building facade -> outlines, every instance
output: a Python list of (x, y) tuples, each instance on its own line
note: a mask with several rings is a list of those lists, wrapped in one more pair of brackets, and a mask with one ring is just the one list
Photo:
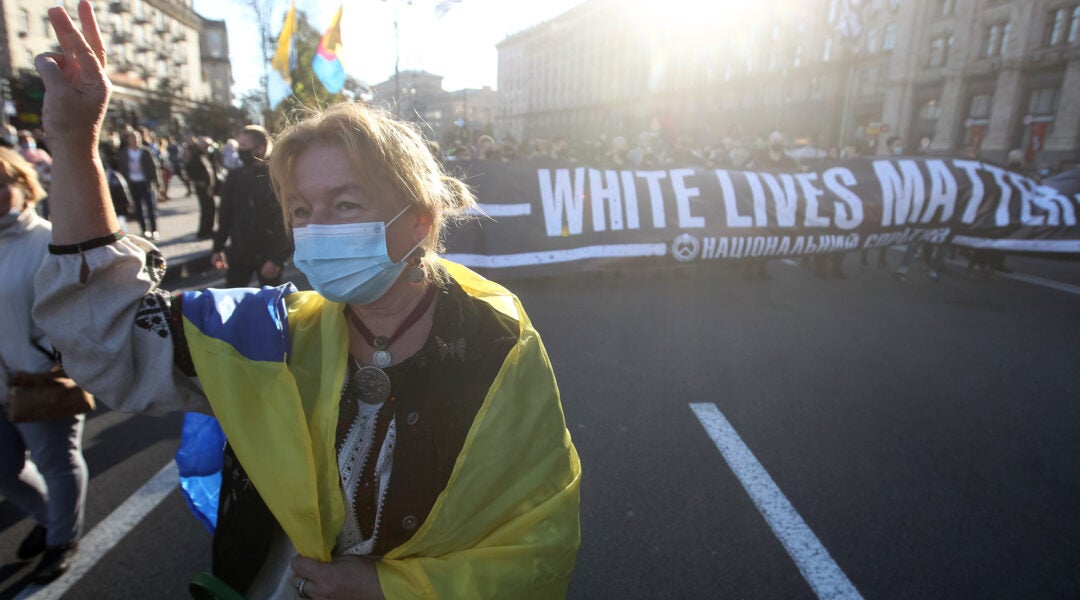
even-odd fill
[(646, 19), (613, 0), (590, 0), (560, 16), (507, 38), (499, 44), (497, 136), (518, 138), (561, 136), (632, 135), (645, 131), (692, 136), (709, 143), (741, 135), (764, 135), (775, 129), (823, 148), (854, 146), (865, 152), (885, 153), (887, 139), (898, 135), (910, 151), (919, 148), (921, 139), (935, 153), (977, 152), (988, 159), (1003, 161), (1010, 149), (1022, 149), (1027, 163), (1057, 167), (1080, 162), (1080, 105), (1072, 101), (1080, 98), (1080, 0), (781, 0), (757, 18), (670, 26)]
[(224, 20), (211, 20), (200, 17), (201, 25), (199, 32), (199, 41), (201, 65), (201, 79), (208, 85), (210, 101), (214, 104), (221, 105), (230, 105), (232, 100), (231, 89), (233, 82), (229, 52), (227, 27)]
[[(231, 103), (231, 70), (224, 22), (207, 21), (193, 11), (191, 0), (92, 0), (110, 60), (106, 70), (115, 89), (107, 118), (110, 122), (139, 124), (164, 131), (177, 129), (182, 125), (185, 112), (198, 103)], [(0, 32), (0, 75), (13, 83), (13, 109), (7, 117), (19, 127), (37, 127), (40, 119), (40, 82), (33, 64), (34, 55), (58, 48), (47, 17), (47, 10), (59, 4), (54, 0), (2, 0)], [(61, 0), (61, 4), (77, 22), (76, 0)]]
[(423, 71), (408, 70), (374, 86), (374, 104), (383, 107), (403, 119), (417, 123), (428, 138), (448, 142), (460, 137), (472, 140), (478, 135), (493, 132), (497, 92), (486, 86), (481, 89), (470, 88), (454, 91), (444, 91), (442, 85), (443, 77)]

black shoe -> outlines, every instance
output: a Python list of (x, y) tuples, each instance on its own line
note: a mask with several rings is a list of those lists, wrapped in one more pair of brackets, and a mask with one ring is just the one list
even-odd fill
[(46, 548), (46, 537), (47, 531), (45, 527), (41, 525), (36, 525), (22, 541), (17, 550), (17, 556), (19, 560), (24, 561), (30, 560), (43, 552)]
[(31, 574), (31, 580), (38, 584), (47, 584), (62, 576), (70, 567), (77, 549), (77, 542), (73, 541), (60, 546), (50, 546), (46, 548), (40, 561)]

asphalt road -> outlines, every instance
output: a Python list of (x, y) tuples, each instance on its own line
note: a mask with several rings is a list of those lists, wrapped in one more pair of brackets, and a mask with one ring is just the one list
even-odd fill
[[(864, 598), (1080, 598), (1080, 460), (1080, 404), (1076, 403), (1080, 330), (1080, 262), (1009, 259), (1015, 272), (1069, 285), (1055, 289), (998, 275), (987, 280), (963, 278), (956, 267), (936, 285), (915, 268), (908, 284), (896, 283), (885, 270), (859, 269), (849, 257), (846, 280), (818, 280), (799, 267), (774, 261), (771, 282), (743, 282), (740, 271), (718, 265), (697, 270), (593, 273), (507, 282), (521, 297), (548, 348), (560, 384), (567, 421), (583, 461), (582, 542), (570, 598), (818, 598), (689, 405), (707, 403), (723, 414), (823, 549), (812, 561), (831, 562)], [(66, 599), (185, 598), (190, 575), (209, 566), (209, 537), (173, 490), (61, 596)], [(179, 418), (120, 415), (102, 410), (87, 422), (86, 446), (91, 475), (86, 530), (93, 530), (168, 462), (178, 440)], [(0, 502), (0, 600), (17, 596), (31, 565), (13, 563), (13, 549), (31, 525), (6, 502)]]

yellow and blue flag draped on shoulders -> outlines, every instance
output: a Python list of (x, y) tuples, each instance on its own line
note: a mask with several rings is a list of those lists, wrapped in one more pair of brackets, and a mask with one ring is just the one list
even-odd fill
[(504, 288), (477, 275), (465, 267), (443, 260), (442, 264), (467, 293), (519, 322), (519, 335), (497, 375), (473, 423), (445, 490), (440, 494), (423, 525), (410, 540), (387, 553), (377, 564), (381, 587), (387, 598), (482, 598), (547, 599), (564, 597), (580, 541), (579, 516), (580, 463), (566, 427), (553, 371), (541, 341), (517, 298)]
[[(443, 260), (443, 265), (468, 294), (519, 322), (519, 336), (505, 360), (473, 422), (449, 480), (420, 529), (407, 542), (387, 553), (377, 564), (381, 587), (387, 598), (554, 598), (564, 596), (580, 540), (578, 515), (580, 463), (567, 431), (554, 376), (543, 345), (516, 297), (465, 268)], [(300, 554), (328, 561), (343, 521), (344, 509), (334, 445), (341, 386), (345, 375), (348, 345), (342, 307), (311, 292), (300, 293), (289, 285), (259, 290), (214, 290), (185, 294), (183, 302), (184, 326), (196, 372), (234, 452), (267, 505)]]
[(312, 293), (299, 293), (290, 285), (275, 288), (218, 290), (185, 293), (183, 301), (184, 328), (195, 369), (216, 417), (236, 455), (267, 506), (301, 555), (329, 561), (344, 515), (334, 444), (340, 386), (344, 379), (347, 350), (346, 329), (342, 310), (319, 310), (326, 302)]

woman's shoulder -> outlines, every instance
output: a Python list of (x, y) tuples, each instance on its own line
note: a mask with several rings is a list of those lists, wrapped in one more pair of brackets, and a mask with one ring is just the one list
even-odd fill
[(280, 359), (288, 349), (289, 340), (288, 327), (290, 316), (290, 297), (298, 292), (290, 282), (277, 287), (217, 289), (182, 292), (181, 297), (181, 310), (184, 320), (191, 324), (205, 337), (228, 343), (243, 355), (256, 360), (271, 360)]
[[(505, 294), (494, 295), (479, 293), (467, 277), (460, 277), (448, 272), (442, 284), (441, 296), (445, 304), (442, 311), (437, 309), (437, 314), (441, 314), (444, 320), (456, 320), (463, 331), (469, 336), (488, 343), (502, 343), (511, 342), (519, 337), (521, 330), (521, 323), (516, 313), (509, 313), (500, 309), (500, 302), (493, 302), (493, 299), (517, 301), (511, 293), (500, 287)], [(465, 279), (464, 286), (461, 279)]]

